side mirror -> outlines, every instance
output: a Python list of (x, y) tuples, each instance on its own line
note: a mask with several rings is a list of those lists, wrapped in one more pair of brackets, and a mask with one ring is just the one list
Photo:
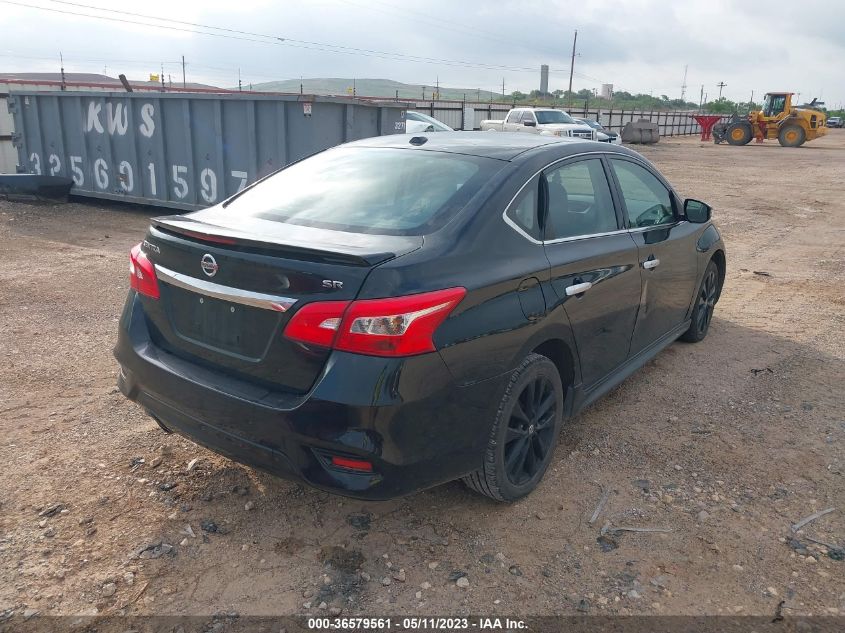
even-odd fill
[(712, 210), (710, 206), (703, 202), (693, 199), (686, 199), (684, 203), (684, 213), (687, 220), (692, 223), (705, 223), (710, 220)]
[(533, 120), (527, 120), (523, 121), (523, 123), (524, 126), (532, 127), (536, 127), (536, 122)]

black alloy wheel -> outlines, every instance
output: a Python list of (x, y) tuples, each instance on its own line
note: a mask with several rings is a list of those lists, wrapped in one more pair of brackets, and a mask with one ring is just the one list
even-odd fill
[(689, 342), (697, 342), (705, 338), (709, 328), (719, 293), (719, 273), (716, 264), (711, 260), (708, 264), (697, 293), (691, 319), (690, 327), (681, 338)]
[(515, 485), (521, 485), (535, 476), (544, 462), (547, 454), (555, 444), (555, 422), (558, 405), (557, 398), (552, 382), (544, 376), (538, 376), (523, 388), (511, 413), (505, 440), (505, 470), (510, 482)]
[(513, 501), (530, 493), (542, 479), (551, 460), (563, 420), (564, 404), (564, 392), (557, 366), (548, 358), (532, 352), (512, 373), (496, 412), (481, 467), (463, 478), (466, 484), (478, 492), (498, 501)]

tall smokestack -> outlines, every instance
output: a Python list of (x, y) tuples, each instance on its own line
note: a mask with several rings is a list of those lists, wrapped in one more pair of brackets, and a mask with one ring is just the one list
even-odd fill
[(549, 66), (545, 64), (541, 65), (540, 89), (540, 93), (544, 96), (548, 94)]

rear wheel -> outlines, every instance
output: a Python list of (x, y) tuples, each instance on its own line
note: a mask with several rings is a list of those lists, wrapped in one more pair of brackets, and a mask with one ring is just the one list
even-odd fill
[(805, 131), (800, 125), (790, 124), (782, 127), (779, 131), (778, 138), (780, 145), (787, 147), (797, 147), (803, 144), (806, 139), (806, 135)]
[(689, 328), (680, 338), (688, 342), (698, 342), (704, 339), (708, 332), (718, 294), (719, 282), (719, 273), (717, 265), (712, 260), (708, 263), (697, 294)]
[(729, 144), (734, 145), (747, 145), (751, 140), (753, 135), (750, 125), (745, 122), (736, 122), (729, 125), (726, 132), (726, 138)]
[(464, 482), (472, 489), (498, 501), (513, 501), (530, 493), (542, 478), (551, 460), (563, 418), (564, 394), (560, 376), (554, 363), (545, 356), (531, 353), (512, 374), (498, 408), (488, 441), (482, 467), (464, 478)]

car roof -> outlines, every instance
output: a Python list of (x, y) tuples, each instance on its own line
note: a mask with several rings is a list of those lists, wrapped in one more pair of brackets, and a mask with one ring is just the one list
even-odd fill
[[(584, 150), (585, 145), (595, 150), (596, 143), (564, 137), (542, 136), (537, 134), (469, 131), (408, 134), (394, 134), (360, 140), (346, 144), (345, 147), (374, 147), (413, 148), (462, 154), (506, 160), (510, 160), (528, 151), (545, 146), (572, 147), (571, 154)], [(411, 144), (410, 139), (423, 137), (428, 140), (422, 145)]]

